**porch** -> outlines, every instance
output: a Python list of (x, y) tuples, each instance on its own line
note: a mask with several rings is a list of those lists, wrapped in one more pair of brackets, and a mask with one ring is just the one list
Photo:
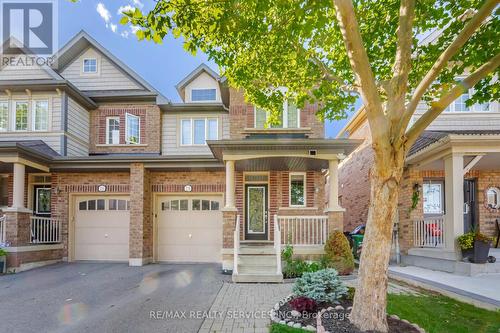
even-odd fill
[(282, 282), (281, 257), (281, 249), (286, 244), (294, 245), (294, 254), (307, 259), (318, 258), (323, 252), (324, 245), (330, 232), (343, 229), (343, 211), (338, 200), (338, 165), (340, 160), (360, 143), (351, 140), (276, 139), (271, 140), (255, 139), (209, 142), (215, 157), (225, 162), (226, 170), (226, 194), (223, 212), (223, 270), (232, 272), (234, 282)]
[[(429, 140), (428, 144), (418, 150), (411, 152), (407, 159), (408, 169), (401, 199), (400, 206), (408, 209), (408, 213), (400, 211), (400, 240), (403, 252), (402, 260), (404, 264), (456, 273), (472, 275), (480, 271), (484, 272), (495, 271), (490, 264), (480, 265), (462, 261), (461, 252), (456, 241), (457, 237), (469, 231), (477, 230), (492, 238), (497, 236), (495, 221), (500, 218), (500, 204), (495, 194), (500, 186), (500, 135), (493, 133), (432, 133), (432, 140), (428, 137), (419, 140)], [(419, 203), (414, 205), (415, 197)]]

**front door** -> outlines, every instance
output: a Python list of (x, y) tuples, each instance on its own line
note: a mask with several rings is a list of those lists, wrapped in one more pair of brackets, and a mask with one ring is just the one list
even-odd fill
[(476, 179), (465, 179), (464, 182), (464, 232), (466, 233), (470, 231), (474, 230), (476, 223)]
[(34, 194), (33, 207), (33, 213), (35, 216), (46, 217), (51, 217), (51, 185), (34, 185), (34, 189), (33, 194)]
[(251, 185), (249, 184), (245, 186), (246, 194), (246, 203), (245, 210), (246, 214), (245, 225), (245, 240), (268, 240), (268, 197), (267, 193), (268, 189), (268, 185)]

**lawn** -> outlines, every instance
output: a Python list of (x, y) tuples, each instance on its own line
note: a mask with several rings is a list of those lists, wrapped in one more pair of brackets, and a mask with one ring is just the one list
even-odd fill
[[(397, 315), (401, 318), (417, 324), (426, 330), (427, 333), (500, 333), (500, 311), (495, 312), (475, 307), (438, 294), (427, 293), (423, 296), (399, 294), (389, 294), (388, 299), (388, 313)], [(270, 333), (299, 333), (305, 331), (288, 327), (283, 325), (273, 324), (270, 329)]]

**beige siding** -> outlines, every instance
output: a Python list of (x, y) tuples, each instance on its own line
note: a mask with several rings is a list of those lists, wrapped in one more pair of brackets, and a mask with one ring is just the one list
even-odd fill
[(67, 146), (66, 155), (69, 156), (88, 156), (89, 152), (89, 150), (88, 143), (82, 142), (73, 138), (69, 136), (67, 138)]
[(229, 138), (229, 121), (228, 123), (229, 116), (226, 114), (213, 114), (207, 113), (193, 114), (189, 114), (185, 116), (176, 114), (167, 114), (163, 113), (162, 118), (162, 155), (213, 155), (210, 149), (207, 145), (199, 146), (180, 146), (180, 120), (183, 118), (193, 118), (216, 117), (218, 118), (219, 134), (219, 139), (225, 138)]
[(68, 127), (67, 132), (75, 136), (79, 139), (85, 142), (89, 142), (89, 126), (90, 116), (88, 111), (75, 101), (71, 98), (68, 98)]
[[(99, 52), (91, 48), (90, 48), (77, 58), (63, 70), (62, 75), (64, 77), (80, 89), (85, 91), (92, 90), (114, 90), (137, 89), (142, 89), (142, 87), (132, 80), (128, 75), (123, 72), (106, 57)], [(83, 60), (86, 58), (97, 58), (98, 72), (97, 74), (83, 74)]]
[(46, 79), (52, 79), (52, 76), (46, 72), (42, 67), (36, 66), (6, 66), (0, 69), (0, 80), (25, 80)]
[[(216, 89), (216, 100), (212, 102), (221, 102), (221, 96), (218, 82), (211, 76), (205, 72), (203, 72), (194, 79), (184, 88), (185, 97), (184, 101), (189, 102), (193, 102), (191, 98), (192, 89)], [(199, 101), (202, 103), (205, 101)]]
[(42, 140), (50, 147), (55, 151), (61, 155), (61, 149), (62, 133), (55, 133), (39, 134), (35, 132), (13, 132), (11, 133), (0, 133), (0, 141), (17, 141), (38, 140)]

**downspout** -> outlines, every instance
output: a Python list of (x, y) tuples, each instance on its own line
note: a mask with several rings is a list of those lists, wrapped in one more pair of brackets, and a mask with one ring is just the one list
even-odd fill
[(393, 226), (393, 238), (395, 249), (396, 257), (396, 261), (397, 265), (400, 265), (401, 261), (401, 256), (399, 242), (399, 209), (396, 209), (396, 213), (395, 220)]

